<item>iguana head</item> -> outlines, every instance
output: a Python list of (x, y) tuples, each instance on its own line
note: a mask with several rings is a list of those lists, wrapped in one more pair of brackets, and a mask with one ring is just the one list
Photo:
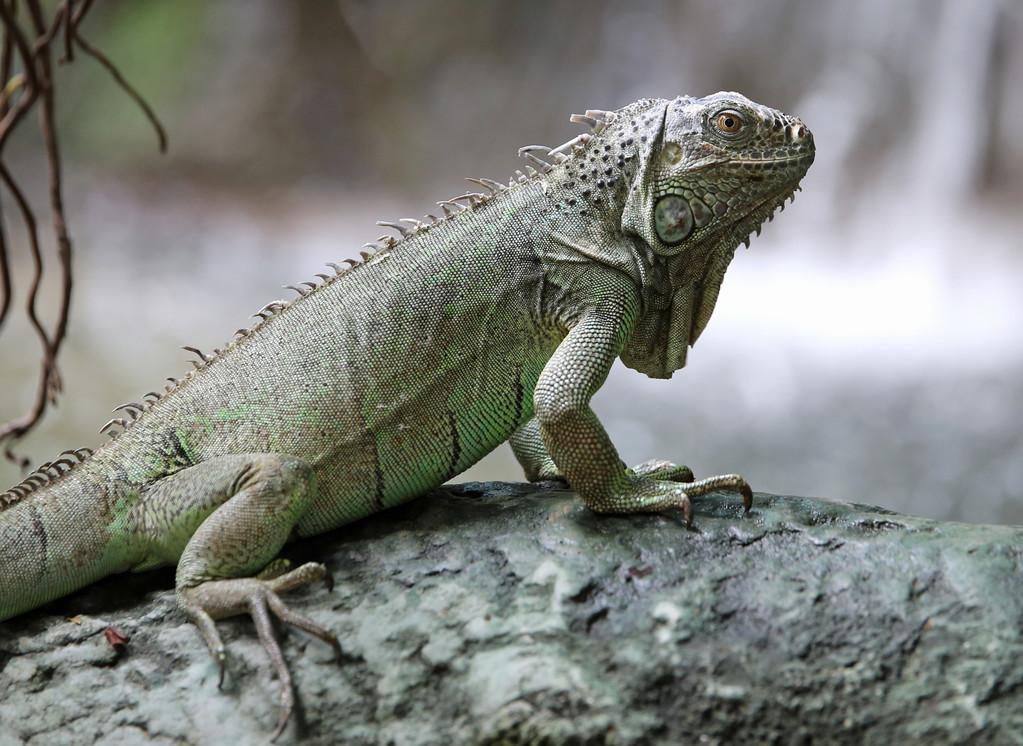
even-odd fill
[(641, 101), (610, 116), (601, 140), (616, 141), (620, 152), (631, 149), (633, 164), (626, 164), (627, 193), (621, 217), (621, 232), (641, 242), (651, 268), (644, 281), (644, 312), (621, 357), (627, 365), (655, 377), (667, 377), (685, 364), (687, 348), (693, 344), (709, 320), (723, 275), (737, 247), (789, 200), (814, 158), (813, 136), (801, 120), (753, 102), (738, 93), (718, 93), (707, 97)]

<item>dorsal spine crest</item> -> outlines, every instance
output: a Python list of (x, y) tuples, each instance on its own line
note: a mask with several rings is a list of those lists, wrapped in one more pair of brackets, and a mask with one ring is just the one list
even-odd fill
[[(335, 274), (316, 273), (318, 280), (283, 286), (299, 294), (293, 301), (273, 300), (252, 315), (258, 320), (249, 327), (239, 328), (224, 348), (205, 353), (196, 347), (186, 346), (182, 348), (198, 356), (199, 360), (192, 360), (193, 369), (180, 378), (169, 377), (163, 393), (148, 391), (139, 402), (129, 402), (115, 408), (113, 412), (124, 411), (127, 417), (109, 419), (99, 430), (114, 441), (141, 420), (150, 409), (186, 384), (232, 349), (252, 337), (275, 316), (383, 254), (401, 246), (405, 241), (443, 225), (467, 212), (474, 212), (516, 187), (542, 179), (553, 171), (556, 165), (564, 164), (583, 152), (595, 134), (599, 135), (616, 116), (615, 112), (588, 109), (584, 115), (572, 115), (569, 121), (588, 127), (592, 133), (583, 133), (555, 148), (539, 145), (528, 145), (519, 149), (518, 156), (528, 161), (523, 170), (516, 170), (506, 185), (491, 179), (467, 177), (469, 182), (484, 189), (486, 193), (468, 192), (436, 203), (441, 209), (442, 215), (425, 214), (426, 221), (404, 217), (397, 222), (380, 221), (376, 224), (395, 230), (400, 236), (384, 235), (365, 245), (359, 253), (362, 260), (349, 258), (326, 264)], [(92, 457), (93, 449), (80, 448), (62, 452), (53, 462), (44, 462), (19, 483), (0, 494), (0, 511), (21, 502), (40, 489), (52, 484)]]

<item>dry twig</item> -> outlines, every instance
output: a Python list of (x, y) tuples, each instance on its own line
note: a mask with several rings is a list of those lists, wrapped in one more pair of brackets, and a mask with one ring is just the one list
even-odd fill
[[(55, 128), (55, 92), (53, 78), (53, 45), (58, 36), (62, 38), (63, 53), (59, 60), (60, 64), (73, 62), (75, 47), (97, 60), (112, 76), (117, 84), (137, 103), (156, 131), (161, 152), (166, 152), (166, 134), (155, 113), (107, 57), (81, 37), (79, 27), (94, 0), (61, 0), (49, 22), (39, 0), (0, 0), (0, 22), (4, 28), (0, 52), (0, 181), (14, 199), (27, 233), (33, 269), (25, 309), (27, 317), (39, 340), (42, 352), (37, 390), (31, 406), (21, 415), (0, 424), (0, 442), (7, 457), (27, 468), (28, 460), (16, 458), (9, 445), (28, 433), (40, 420), (48, 406), (55, 403), (62, 388), (57, 357), (66, 336), (73, 282), (72, 267), (72, 245), (65, 216), (60, 153)], [(37, 298), (44, 271), (43, 255), (37, 222), (30, 202), (4, 162), (4, 148), (12, 132), (39, 102), (39, 125), (46, 155), (49, 204), (57, 259), (61, 272), (57, 319), (50, 330), (40, 321), (37, 311)], [(0, 328), (8, 317), (12, 299), (13, 285), (5, 222), (0, 211)]]

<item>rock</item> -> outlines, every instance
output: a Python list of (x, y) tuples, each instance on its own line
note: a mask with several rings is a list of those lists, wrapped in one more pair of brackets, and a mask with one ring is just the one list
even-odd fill
[[(293, 606), (337, 631), (350, 658), (338, 666), (323, 643), (292, 630), (283, 641), (302, 707), (278, 743), (355, 744), (952, 743), (1015, 743), (1023, 729), (1023, 532), (1021, 528), (942, 523), (900, 515), (865, 505), (757, 494), (752, 514), (743, 518), (738, 496), (722, 494), (699, 499), (692, 531), (675, 515), (597, 516), (559, 485), (472, 484), (455, 487), (285, 551), (294, 560), (320, 559), (332, 567), (336, 589), (311, 588), (291, 595)], [(197, 633), (174, 608), (172, 571), (116, 577), (6, 624), (0, 634), (0, 743), (232, 744), (266, 743), (276, 721), (278, 688), (249, 620), (222, 622), (229, 650), (229, 677), (220, 693), (215, 667)], [(104, 634), (112, 625), (131, 639), (119, 653)]]

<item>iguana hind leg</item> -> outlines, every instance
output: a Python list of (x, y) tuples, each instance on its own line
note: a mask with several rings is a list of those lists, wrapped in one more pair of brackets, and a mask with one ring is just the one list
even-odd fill
[(292, 570), (285, 560), (275, 559), (311, 500), (316, 485), (312, 469), (300, 459), (274, 454), (244, 454), (214, 458), (160, 480), (142, 495), (134, 515), (136, 530), (146, 537), (150, 552), (138, 569), (178, 558), (176, 580), (178, 604), (198, 627), (220, 669), (220, 683), (224, 675), (226, 652), (214, 620), (245, 614), (252, 616), (259, 638), (268, 653), (281, 686), (281, 708), (274, 738), (284, 730), (293, 709), (294, 697), (290, 674), (274, 634), (271, 613), (282, 621), (303, 630), (330, 644), (340, 660), (341, 648), (334, 634), (288, 608), (277, 594), (320, 580), (331, 581), (324, 565), (310, 562)]

